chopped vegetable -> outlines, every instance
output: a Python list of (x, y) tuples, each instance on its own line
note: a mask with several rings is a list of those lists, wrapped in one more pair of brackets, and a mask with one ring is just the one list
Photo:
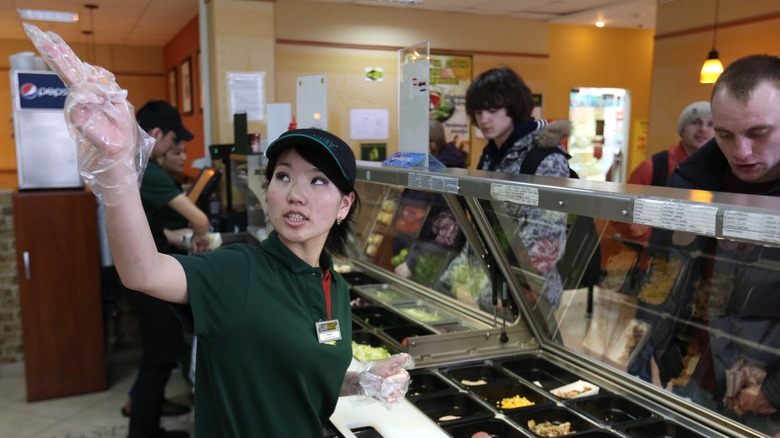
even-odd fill
[(516, 395), (513, 397), (505, 398), (501, 400), (496, 402), (496, 406), (501, 409), (514, 409), (522, 407), (532, 406), (536, 404), (525, 397), (523, 397)]
[(373, 347), (369, 345), (362, 344), (352, 341), (352, 353), (355, 358), (359, 360), (375, 360), (384, 359), (390, 357), (391, 355), (385, 347)]

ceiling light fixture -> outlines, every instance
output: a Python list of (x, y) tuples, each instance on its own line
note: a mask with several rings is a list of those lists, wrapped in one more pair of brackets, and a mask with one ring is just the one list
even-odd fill
[(46, 21), (70, 23), (75, 23), (79, 21), (79, 17), (78, 13), (71, 12), (53, 11), (45, 10), (23, 9), (16, 8), (16, 11), (19, 17), (24, 20)]
[(723, 65), (719, 58), (719, 54), (716, 48), (716, 40), (718, 16), (719, 6), (720, 0), (716, 0), (715, 17), (713, 28), (713, 38), (712, 49), (709, 53), (707, 58), (702, 66), (700, 73), (700, 83), (705, 84), (714, 83), (723, 71)]
[(601, 28), (605, 27), (605, 22), (603, 20), (599, 20), (595, 23), (596, 27)]

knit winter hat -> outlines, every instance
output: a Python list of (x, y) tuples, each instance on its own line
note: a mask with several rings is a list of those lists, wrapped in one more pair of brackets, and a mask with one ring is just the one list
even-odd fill
[(710, 102), (705, 101), (697, 101), (687, 106), (680, 114), (678, 124), (678, 132), (681, 136), (686, 125), (698, 119), (705, 118), (711, 119), (712, 118)]

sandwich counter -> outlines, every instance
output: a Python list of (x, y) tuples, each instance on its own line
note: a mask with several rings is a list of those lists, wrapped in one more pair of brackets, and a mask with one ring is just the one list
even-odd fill
[[(416, 361), (406, 399), (393, 409), (355, 397), (342, 397), (327, 432), (334, 437), (471, 437), (479, 432), (496, 437), (574, 436), (579, 437), (711, 437), (774, 436), (777, 414), (749, 414), (737, 406), (740, 395), (756, 391), (780, 363), (779, 346), (772, 336), (780, 311), (780, 300), (772, 298), (757, 300), (765, 310), (751, 313), (748, 331), (732, 330), (747, 313), (746, 304), (776, 293), (780, 277), (780, 199), (767, 197), (453, 169), (438, 171), (359, 162), (357, 189), (360, 199), (352, 257), (337, 266), (350, 285), (353, 320), (353, 353), (356, 359), (375, 359), (406, 350)], [(632, 239), (627, 229), (649, 229), (650, 240)], [(598, 281), (584, 282), (594, 258)], [(727, 364), (724, 352), (736, 349), (742, 353)], [(248, 174), (259, 174), (251, 168), (263, 164), (249, 159)], [(567, 243), (556, 240), (555, 230), (563, 230)], [(555, 250), (566, 249), (562, 259), (555, 264)]]

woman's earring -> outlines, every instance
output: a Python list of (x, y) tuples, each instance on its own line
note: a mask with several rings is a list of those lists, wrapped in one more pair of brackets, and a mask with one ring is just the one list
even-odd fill
[(337, 225), (341, 225), (343, 219), (339, 217), (338, 219), (337, 217), (336, 224)]

